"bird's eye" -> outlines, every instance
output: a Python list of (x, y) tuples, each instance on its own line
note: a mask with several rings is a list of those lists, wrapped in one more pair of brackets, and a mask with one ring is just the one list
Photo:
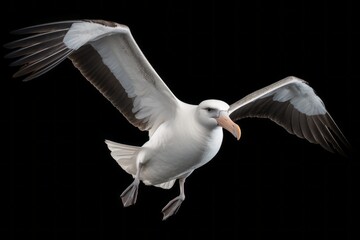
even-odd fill
[(212, 108), (208, 107), (204, 109), (209, 112), (213, 110)]

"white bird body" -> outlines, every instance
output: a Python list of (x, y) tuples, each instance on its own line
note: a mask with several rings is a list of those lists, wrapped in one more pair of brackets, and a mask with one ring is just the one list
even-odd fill
[[(125, 171), (134, 176), (136, 175), (136, 160), (142, 162), (143, 166), (139, 177), (146, 185), (157, 185), (164, 188), (171, 188), (175, 180), (180, 176), (188, 173), (202, 166), (211, 160), (219, 150), (222, 142), (223, 136), (222, 128), (218, 126), (210, 131), (200, 124), (189, 124), (193, 121), (184, 121), (187, 119), (195, 116), (197, 106), (181, 103), (179, 108), (173, 121), (167, 121), (161, 124), (147, 142), (138, 150), (136, 154), (131, 153), (130, 167), (123, 167)], [(128, 160), (130, 156), (122, 156), (123, 150), (116, 142), (106, 141), (112, 151), (112, 155), (121, 167), (124, 159)], [(121, 159), (116, 156), (121, 155)]]
[(12, 63), (13, 66), (22, 66), (14, 77), (27, 76), (24, 80), (30, 80), (45, 73), (61, 63), (64, 59), (69, 58), (89, 82), (120, 111), (129, 122), (140, 129), (149, 132), (149, 140), (141, 146), (131, 146), (106, 140), (112, 156), (125, 171), (133, 176), (134, 181), (121, 195), (124, 206), (129, 206), (136, 203), (139, 182), (168, 189), (172, 187), (175, 181), (179, 179), (180, 195), (168, 203), (163, 209), (164, 219), (176, 213), (185, 197), (184, 188), (185, 179), (195, 170), (213, 159), (221, 147), (224, 128), (240, 140), (241, 132), (239, 126), (233, 122), (248, 117), (268, 118), (283, 127), (290, 133), (314, 143), (319, 144), (328, 151), (344, 154), (343, 148), (349, 148), (348, 142), (327, 111), (323, 102), (305, 81), (295, 77), (288, 77), (247, 95), (231, 105), (219, 100), (206, 100), (197, 105), (191, 105), (178, 100), (151, 66), (134, 40), (127, 26), (103, 20), (81, 20), (50, 23), (24, 28), (13, 32), (17, 34), (33, 34), (28, 37), (9, 43), (5, 47), (18, 49), (8, 54), (7, 58), (20, 58)]
[[(196, 120), (189, 121), (189, 118), (196, 118), (197, 106), (179, 102), (179, 108), (173, 121), (167, 121), (161, 124), (147, 142), (141, 147), (136, 155), (132, 155), (132, 158), (136, 158), (144, 165), (139, 177), (146, 185), (157, 185), (164, 188), (170, 188), (176, 179), (183, 175), (188, 173), (202, 166), (211, 160), (217, 153), (220, 149), (223, 137), (223, 132), (220, 126), (215, 127), (210, 131)], [(131, 159), (132, 166), (125, 170), (134, 177), (136, 173), (135, 159)], [(122, 150), (115, 147), (112, 154), (117, 161), (116, 154), (121, 154)], [(116, 143), (108, 141), (106, 142), (116, 147)], [(119, 165), (122, 166), (122, 162), (118, 160)]]

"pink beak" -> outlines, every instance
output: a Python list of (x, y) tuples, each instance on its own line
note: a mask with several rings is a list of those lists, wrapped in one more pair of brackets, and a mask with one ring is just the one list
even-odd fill
[(233, 134), (234, 137), (238, 140), (239, 140), (241, 136), (241, 132), (240, 128), (237, 124), (233, 122), (227, 114), (221, 113), (219, 117), (217, 118), (216, 118), (218, 125), (229, 131), (229, 132)]

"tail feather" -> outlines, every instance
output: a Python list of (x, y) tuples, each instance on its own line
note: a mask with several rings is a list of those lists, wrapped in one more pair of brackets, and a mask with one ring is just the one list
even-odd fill
[[(141, 147), (128, 145), (123, 144), (114, 142), (109, 140), (105, 140), (105, 142), (111, 152), (111, 155), (120, 166), (123, 169), (128, 173), (135, 177), (136, 173), (136, 160), (137, 156), (141, 149)], [(165, 189), (170, 189), (174, 184), (176, 180), (177, 179), (173, 179), (169, 181), (157, 184), (155, 184), (147, 179), (142, 179), (142, 180), (145, 185), (152, 185)]]
[(105, 140), (105, 142), (111, 152), (111, 155), (120, 166), (123, 169), (128, 173), (134, 176), (136, 173), (136, 159), (137, 155), (141, 149), (141, 147), (134, 146), (117, 143), (109, 140)]

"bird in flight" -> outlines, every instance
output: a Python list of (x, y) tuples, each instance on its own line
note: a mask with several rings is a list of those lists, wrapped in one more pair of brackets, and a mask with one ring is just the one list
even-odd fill
[(318, 144), (328, 151), (345, 154), (345, 149), (349, 148), (349, 143), (326, 109), (324, 103), (305, 80), (290, 76), (249, 94), (231, 105), (223, 101), (213, 99), (205, 100), (196, 105), (185, 103), (175, 96), (152, 67), (135, 41), (128, 27), (114, 22), (102, 20), (77, 20), (47, 23), (15, 30), (13, 34), (27, 35), (4, 46), (12, 50), (6, 57), (15, 59), (10, 66), (21, 66), (14, 76), (30, 80), (38, 77), (49, 71), (68, 58), (89, 82), (122, 113), (129, 123), (143, 131), (148, 131), (149, 140), (141, 146), (133, 146), (105, 140), (112, 156), (122, 169), (132, 176), (134, 180), (121, 194), (122, 203), (126, 207), (136, 203), (140, 181), (146, 184), (169, 190), (178, 179), (180, 194), (168, 203), (162, 210), (164, 220), (177, 212), (185, 198), (184, 184), (187, 177), (196, 169), (210, 161), (220, 149), (223, 138), (223, 129), (228, 130), (238, 141), (241, 136), (241, 129), (235, 122), (241, 119), (251, 117), (267, 118), (281, 126), (291, 133), (312, 143)]

